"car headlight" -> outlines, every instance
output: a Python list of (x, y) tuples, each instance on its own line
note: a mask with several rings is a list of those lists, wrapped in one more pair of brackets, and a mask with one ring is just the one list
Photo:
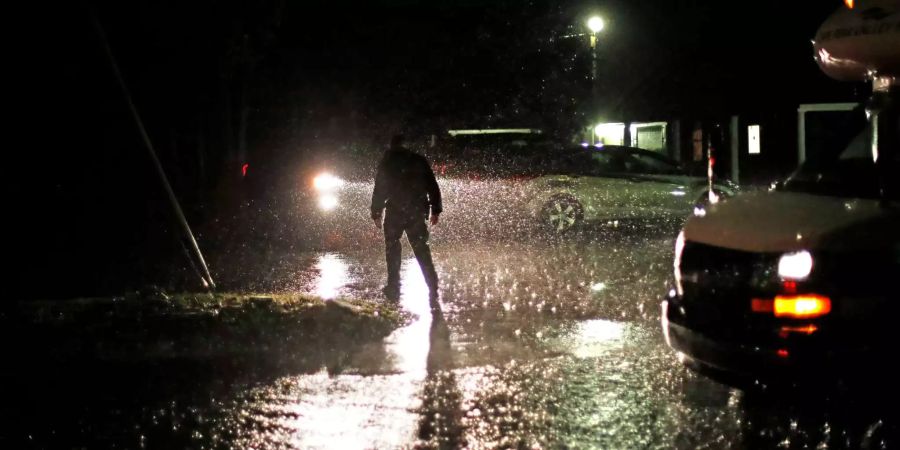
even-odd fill
[(778, 264), (778, 274), (781, 278), (789, 280), (805, 280), (810, 274), (813, 267), (813, 257), (809, 251), (803, 250), (801, 251), (785, 254), (780, 257)]
[(315, 177), (313, 180), (313, 185), (316, 190), (320, 192), (328, 192), (340, 187), (344, 184), (343, 180), (327, 172), (323, 172)]
[(312, 179), (313, 188), (318, 192), (318, 206), (323, 211), (330, 211), (339, 206), (339, 201), (337, 191), (346, 183), (342, 179), (328, 172), (322, 172)]

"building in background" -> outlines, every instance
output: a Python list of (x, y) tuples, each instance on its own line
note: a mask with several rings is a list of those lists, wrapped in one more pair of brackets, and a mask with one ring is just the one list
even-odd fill
[(667, 145), (668, 141), (667, 134), (668, 122), (633, 122), (628, 125), (628, 133), (626, 133), (626, 123), (601, 123), (594, 126), (592, 131), (592, 144), (619, 145), (625, 145), (668, 154), (668, 149)]
[(591, 143), (614, 145), (627, 145), (657, 152), (679, 161), (696, 175), (705, 174), (709, 156), (713, 157), (715, 175), (746, 185), (766, 185), (786, 177), (803, 162), (843, 147), (853, 138), (852, 134), (864, 120), (856, 102), (809, 103), (791, 107), (774, 108), (767, 111), (750, 111), (739, 114), (708, 117), (685, 117), (664, 121), (640, 122), (606, 122), (593, 125), (586, 130)]

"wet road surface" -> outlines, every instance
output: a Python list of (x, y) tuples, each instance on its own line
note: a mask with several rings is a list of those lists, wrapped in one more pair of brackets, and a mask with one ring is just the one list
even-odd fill
[[(184, 372), (159, 373), (141, 392), (112, 392), (83, 399), (70, 392), (27, 410), (23, 426), (10, 434), (35, 447), (74, 446), (116, 448), (706, 448), (887, 448), (897, 422), (885, 413), (872, 411), (863, 403), (745, 393), (685, 370), (664, 343), (659, 328), (659, 304), (671, 270), (672, 229), (660, 229), (603, 230), (559, 241), (536, 238), (473, 242), (464, 246), (437, 241), (433, 249), (443, 289), (438, 309), (429, 305), (427, 288), (409, 249), (404, 246), (401, 305), (413, 318), (383, 341), (346, 350), (303, 368), (232, 374), (226, 370), (188, 375)], [(376, 239), (351, 249), (270, 255), (266, 259), (267, 277), (256, 289), (272, 291), (308, 291), (329, 299), (345, 296), (376, 298), (384, 276), (382, 247)]]

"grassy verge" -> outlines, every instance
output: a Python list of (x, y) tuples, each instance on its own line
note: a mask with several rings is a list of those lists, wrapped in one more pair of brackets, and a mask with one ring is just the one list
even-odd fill
[(356, 345), (362, 342), (379, 340), (403, 323), (405, 317), (396, 307), (371, 301), (348, 299), (325, 301), (313, 296), (297, 294), (279, 295), (220, 294), (134, 295), (134, 296), (53, 301), (21, 302), (3, 314), (6, 329), (12, 331), (16, 339), (15, 348), (24, 361), (55, 362), (94, 360), (125, 362), (173, 359), (204, 360), (210, 359), (289, 358), (294, 355)]

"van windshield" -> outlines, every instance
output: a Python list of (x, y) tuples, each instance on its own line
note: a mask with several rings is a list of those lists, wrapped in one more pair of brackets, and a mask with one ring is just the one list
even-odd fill
[(880, 176), (873, 160), (869, 136), (870, 126), (861, 124), (862, 129), (844, 146), (825, 154), (818, 159), (806, 161), (785, 183), (784, 190), (789, 191), (831, 196), (874, 199), (880, 198), (882, 178), (887, 184), (888, 197), (893, 200), (898, 200), (898, 187), (900, 187), (900, 158), (897, 146), (900, 124), (896, 124), (889, 131), (891, 139), (884, 139), (888, 143), (882, 146), (884, 155), (889, 158), (885, 173)]

